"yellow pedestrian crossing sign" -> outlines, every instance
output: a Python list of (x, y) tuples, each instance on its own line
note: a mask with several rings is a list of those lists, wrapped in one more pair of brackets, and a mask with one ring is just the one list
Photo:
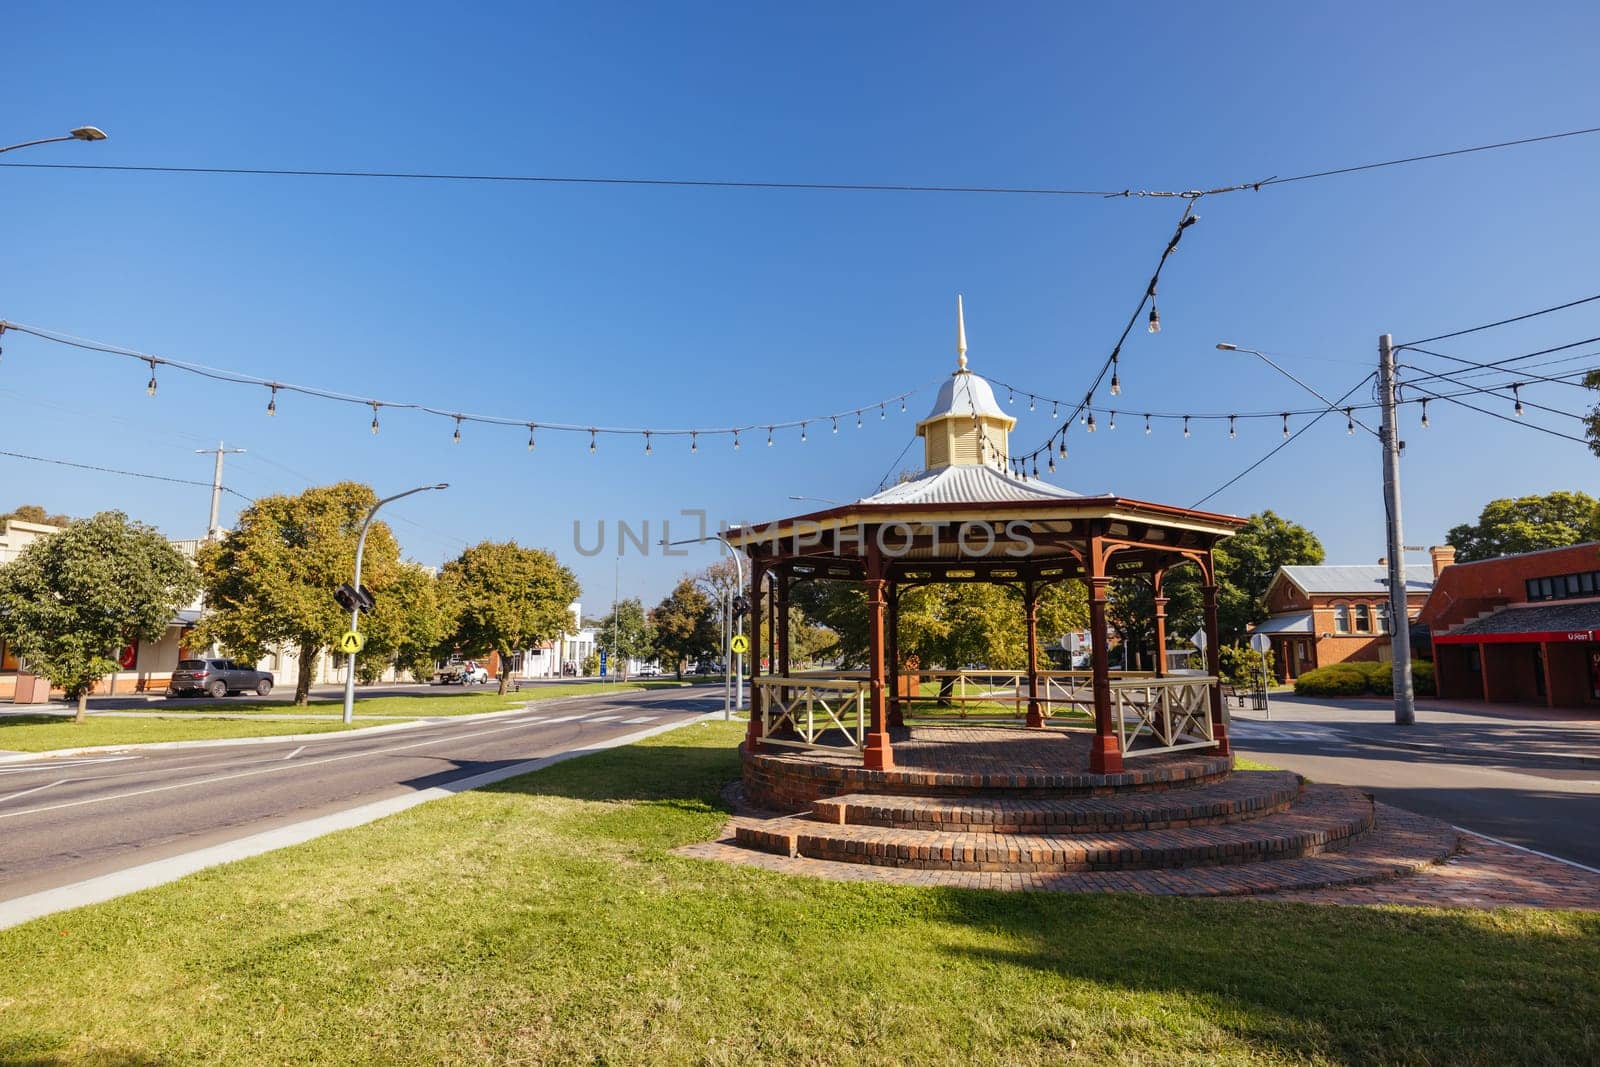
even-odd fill
[(731, 643), (731, 649), (736, 654), (745, 654), (749, 649), (749, 640), (746, 635), (740, 634), (733, 637)]
[(349, 654), (359, 653), (365, 645), (365, 636), (355, 631), (347, 631), (341, 637), (338, 644), (339, 651)]

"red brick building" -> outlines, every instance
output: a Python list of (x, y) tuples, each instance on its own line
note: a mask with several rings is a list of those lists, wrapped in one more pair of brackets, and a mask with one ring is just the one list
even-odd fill
[[(1262, 599), (1270, 616), (1253, 631), (1269, 635), (1276, 673), (1280, 682), (1290, 682), (1308, 670), (1341, 662), (1389, 660), (1391, 627), (1387, 567), (1380, 565), (1295, 566), (1279, 568)], [(1416, 617), (1432, 588), (1436, 566), (1408, 565), (1406, 569), (1408, 615)]]
[(1565, 707), (1600, 707), (1600, 542), (1447, 566), (1441, 573), (1418, 619), (1431, 629), (1439, 696), (1448, 698)]

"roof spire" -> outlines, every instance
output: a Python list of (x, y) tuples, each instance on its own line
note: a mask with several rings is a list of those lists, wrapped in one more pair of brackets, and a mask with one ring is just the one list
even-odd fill
[(958, 331), (957, 348), (959, 365), (958, 372), (965, 372), (967, 368), (967, 344), (964, 325), (964, 315), (961, 294), (958, 293), (957, 302)]

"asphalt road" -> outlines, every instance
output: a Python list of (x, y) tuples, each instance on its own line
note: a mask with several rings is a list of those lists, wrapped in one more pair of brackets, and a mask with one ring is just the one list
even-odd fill
[(1300, 773), (1313, 780), (1362, 787), (1384, 802), (1449, 821), (1457, 826), (1600, 869), (1600, 723), (1587, 714), (1455, 705), (1449, 709), (1419, 706), (1416, 724), (1405, 728), (1394, 724), (1392, 706), (1374, 701), (1326, 701), (1273, 697), (1270, 721), (1260, 712), (1231, 710), (1234, 747), (1240, 754)]
[(613, 737), (692, 718), (720, 706), (720, 694), (703, 689), (665, 689), (536, 702), (524, 713), (497, 719), (452, 720), (405, 730), (333, 735), (311, 741), (130, 752), (0, 764), (0, 900), (8, 900), (386, 798), (441, 785), (516, 763), (586, 747)]

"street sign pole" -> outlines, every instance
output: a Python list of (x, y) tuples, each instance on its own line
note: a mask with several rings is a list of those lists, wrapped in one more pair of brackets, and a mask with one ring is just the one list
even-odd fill
[(1265, 718), (1270, 721), (1270, 674), (1267, 662), (1267, 654), (1270, 647), (1270, 639), (1266, 634), (1256, 633), (1250, 639), (1251, 647), (1258, 652), (1260, 658), (1262, 693), (1262, 706), (1266, 713)]

